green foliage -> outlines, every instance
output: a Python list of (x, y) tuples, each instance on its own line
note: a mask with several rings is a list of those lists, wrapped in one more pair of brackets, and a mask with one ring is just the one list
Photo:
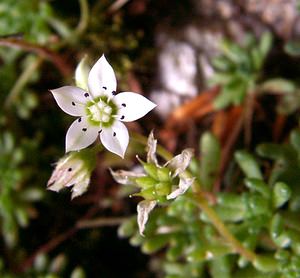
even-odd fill
[(221, 55), (213, 60), (213, 65), (217, 71), (210, 81), (213, 84), (221, 85), (221, 92), (214, 102), (214, 106), (218, 109), (224, 108), (230, 105), (237, 105), (242, 103), (248, 93), (254, 93), (256, 84), (259, 80), (264, 62), (272, 44), (272, 37), (270, 33), (264, 33), (258, 42), (256, 40), (252, 35), (248, 35), (242, 46), (240, 46), (226, 39), (221, 45)]
[[(163, 265), (167, 277), (207, 277), (207, 272), (212, 277), (249, 277), (259, 277), (260, 273), (266, 273), (272, 277), (297, 277), (299, 273), (298, 263), (300, 259), (300, 239), (299, 232), (300, 222), (297, 216), (300, 209), (298, 187), (300, 168), (299, 130), (295, 129), (291, 134), (289, 143), (283, 144), (263, 144), (258, 146), (257, 151), (261, 157), (275, 160), (269, 175), (269, 181), (265, 183), (262, 169), (255, 156), (245, 151), (235, 151), (235, 159), (244, 176), (244, 192), (218, 192), (215, 204), (212, 207), (224, 224), (229, 227), (230, 231), (248, 250), (259, 251), (252, 265), (242, 256), (237, 255), (234, 249), (219, 235), (209, 217), (204, 212), (200, 212), (191, 192), (179, 197), (166, 207), (157, 208), (152, 213), (145, 231), (145, 237), (140, 237), (134, 219), (130, 219), (119, 228), (119, 235), (129, 237), (131, 243), (135, 246), (141, 246), (141, 250), (147, 254), (152, 254), (161, 250), (165, 250)], [(210, 163), (205, 159), (201, 159), (199, 169), (203, 169), (203, 163)], [(219, 163), (218, 158), (210, 166), (215, 166)], [(280, 163), (280, 172), (277, 168)]]
[(28, 153), (36, 151), (36, 146), (28, 141), (23, 142), (21, 146), (17, 146), (11, 133), (6, 132), (0, 138), (0, 167), (1, 171), (0, 180), (0, 219), (2, 235), (7, 245), (11, 247), (16, 245), (18, 239), (19, 227), (26, 227), (29, 223), (29, 218), (35, 213), (31, 203), (41, 200), (44, 193), (40, 188), (29, 186), (24, 187), (24, 182), (29, 179), (33, 169), (24, 166), (24, 162), (28, 157)]

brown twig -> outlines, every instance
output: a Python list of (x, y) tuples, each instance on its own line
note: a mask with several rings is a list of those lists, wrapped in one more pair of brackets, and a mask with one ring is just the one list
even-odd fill
[(23, 40), (11, 38), (0, 38), (0, 46), (4, 46), (16, 48), (35, 53), (36, 54), (46, 59), (54, 64), (64, 77), (69, 77), (73, 71), (73, 70), (65, 61), (61, 56), (56, 54), (56, 53), (49, 49), (36, 44), (29, 43)]
[[(218, 192), (220, 190), (221, 184), (226, 167), (231, 157), (232, 150), (241, 131), (243, 125), (244, 119), (242, 113), (243, 111), (241, 107), (233, 107), (231, 113), (233, 115), (231, 115), (235, 122), (233, 128), (228, 128), (229, 136), (222, 150), (221, 156), (221, 160), (220, 164), (219, 173), (218, 177), (214, 184), (214, 192)], [(230, 127), (231, 125), (227, 126)]]

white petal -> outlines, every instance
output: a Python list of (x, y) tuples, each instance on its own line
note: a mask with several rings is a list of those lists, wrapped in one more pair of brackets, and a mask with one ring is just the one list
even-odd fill
[(85, 110), (84, 105), (90, 98), (89, 94), (85, 91), (79, 88), (71, 86), (65, 86), (57, 89), (50, 90), (54, 97), (59, 107), (65, 112), (73, 116), (82, 116), (85, 114)]
[(109, 169), (112, 176), (113, 176), (114, 180), (120, 184), (125, 185), (130, 185), (134, 184), (134, 179), (139, 177), (143, 177), (146, 175), (142, 173), (136, 173), (131, 171), (121, 170), (114, 171), (111, 169)]
[(105, 94), (112, 96), (112, 92), (116, 92), (117, 83), (115, 74), (113, 69), (109, 63), (107, 61), (104, 55), (102, 55), (100, 59), (96, 62), (92, 68), (89, 73), (88, 80), (88, 85), (90, 93), (95, 97)]
[(90, 145), (96, 140), (99, 131), (99, 127), (92, 126), (88, 123), (86, 118), (82, 117), (74, 121), (70, 127), (69, 128), (66, 135), (66, 152), (73, 151), (77, 151), (89, 146)]
[(167, 197), (168, 200), (177, 198), (180, 195), (184, 194), (187, 190), (193, 183), (195, 179), (196, 178), (181, 178), (177, 189), (170, 193)]
[(164, 166), (167, 166), (173, 170), (174, 170), (174, 172), (173, 177), (174, 177), (185, 171), (189, 164), (194, 152), (193, 149), (189, 148), (183, 150), (182, 153), (176, 156), (166, 163)]
[(75, 78), (76, 86), (85, 90), (88, 91), (88, 73), (89, 75), (90, 68), (87, 62), (87, 55), (85, 55), (77, 66), (75, 72)]
[(156, 107), (156, 104), (155, 104), (146, 98), (139, 94), (131, 92), (122, 92), (115, 96), (114, 100), (115, 102), (119, 107), (120, 108), (118, 113), (120, 117), (121, 120), (127, 122), (134, 121), (144, 116), (145, 115), (154, 108)]
[(150, 163), (154, 163), (157, 167), (158, 165), (158, 163), (156, 155), (157, 141), (154, 137), (153, 132), (152, 130), (148, 137), (147, 144), (147, 162)]
[(147, 222), (149, 217), (149, 213), (153, 210), (157, 203), (158, 202), (154, 200), (152, 201), (148, 200), (144, 200), (144, 201), (139, 202), (137, 206), (137, 220), (139, 228), (139, 231), (141, 235), (145, 235), (143, 233), (145, 229), (145, 226)]
[(102, 143), (106, 149), (118, 155), (123, 158), (127, 148), (129, 141), (129, 136), (128, 131), (126, 127), (122, 122), (116, 121), (113, 125), (112, 127), (103, 129), (103, 130), (100, 134), (100, 138)]

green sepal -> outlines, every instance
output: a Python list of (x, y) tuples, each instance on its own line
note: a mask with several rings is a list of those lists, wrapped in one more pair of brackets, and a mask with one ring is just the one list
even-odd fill
[(169, 194), (170, 194), (171, 190), (171, 184), (169, 183), (164, 182), (160, 182), (155, 185), (155, 190), (157, 195), (160, 196), (165, 196)]
[(157, 170), (158, 170), (157, 166), (155, 164), (151, 163), (143, 163), (143, 167), (146, 173), (152, 178), (156, 180), (158, 180)]
[(171, 173), (170, 169), (166, 167), (161, 167), (163, 168), (158, 168), (157, 171), (157, 177), (159, 181), (163, 182), (167, 182), (171, 180)]
[(135, 181), (138, 186), (145, 189), (149, 188), (153, 188), (156, 185), (157, 181), (151, 177), (147, 176), (145, 177), (141, 177), (135, 178)]

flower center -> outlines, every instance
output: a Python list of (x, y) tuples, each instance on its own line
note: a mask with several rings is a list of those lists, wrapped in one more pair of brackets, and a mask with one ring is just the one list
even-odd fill
[(113, 116), (117, 114), (117, 106), (112, 102), (114, 101), (110, 100), (105, 96), (95, 98), (93, 101), (88, 102), (86, 106), (86, 111), (88, 118), (93, 125), (108, 127), (112, 125), (114, 121), (114, 117)]

